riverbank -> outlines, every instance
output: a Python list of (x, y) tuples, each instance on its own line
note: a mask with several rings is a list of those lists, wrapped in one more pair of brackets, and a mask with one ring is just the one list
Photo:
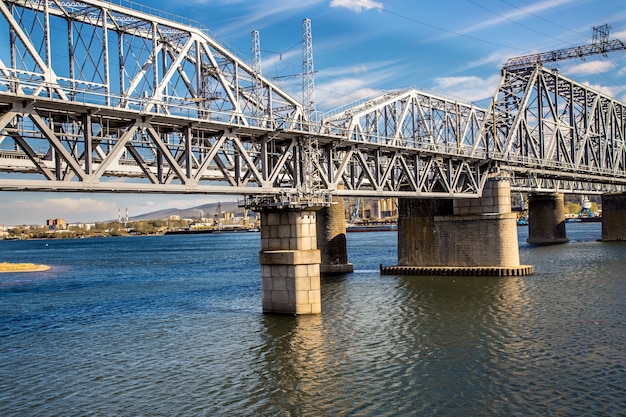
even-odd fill
[(9, 272), (36, 272), (49, 270), (51, 267), (47, 265), (42, 265), (30, 263), (14, 263), (0, 262), (0, 273)]

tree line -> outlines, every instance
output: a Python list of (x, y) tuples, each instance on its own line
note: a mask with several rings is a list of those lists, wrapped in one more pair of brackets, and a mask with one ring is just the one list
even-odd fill
[(9, 239), (38, 239), (71, 238), (103, 237), (114, 236), (145, 235), (156, 235), (164, 233), (169, 228), (181, 228), (188, 227), (189, 220), (146, 220), (144, 221), (133, 221), (129, 222), (125, 225), (117, 221), (97, 223), (90, 225), (75, 225), (71, 224), (53, 228), (46, 226), (31, 226), (25, 225), (13, 227), (7, 230)]

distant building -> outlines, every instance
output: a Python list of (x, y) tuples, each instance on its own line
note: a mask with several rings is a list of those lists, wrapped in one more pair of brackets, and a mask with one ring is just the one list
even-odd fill
[(70, 227), (87, 230), (88, 231), (95, 227), (95, 224), (93, 223), (74, 223), (67, 225)]
[(181, 219), (180, 215), (172, 215), (168, 217), (168, 220), (176, 221), (181, 220)]
[(49, 230), (63, 230), (66, 228), (66, 224), (64, 219), (59, 218), (55, 219), (49, 219), (45, 222)]

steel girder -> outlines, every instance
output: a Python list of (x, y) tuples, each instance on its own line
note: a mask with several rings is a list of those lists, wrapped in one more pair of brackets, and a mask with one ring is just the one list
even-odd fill
[(9, 51), (0, 51), (0, 170), (11, 174), (0, 177), (0, 189), (242, 194), (252, 187), (257, 192), (277, 193), (283, 186), (301, 189), (304, 182), (298, 135), (277, 132), (311, 130), (300, 103), (215, 40), (206, 29), (96, 0), (73, 2), (34, 0), (3, 0), (0, 4), (0, 30), (10, 35)]
[(509, 172), (515, 179), (513, 188), (545, 190), (555, 192), (585, 192), (592, 193), (626, 191), (626, 105), (598, 91), (574, 81), (540, 65), (535, 65), (516, 69), (504, 70), (501, 81), (485, 121), (481, 135), (486, 138), (489, 148), (489, 156), (501, 169)]
[(411, 89), (387, 93), (375, 98), (349, 107), (333, 114), (325, 115), (322, 122), (321, 133), (331, 133), (356, 142), (430, 151), (484, 159), (486, 155), (486, 146), (479, 135), (486, 113), (485, 109)]
[(230, 124), (197, 119), (193, 124), (189, 119), (165, 115), (151, 115), (126, 109), (102, 108), (48, 100), (24, 101), (22, 97), (0, 94), (0, 102), (11, 104), (0, 106), (0, 170), (6, 172), (0, 179), (0, 189), (88, 191), (243, 194), (248, 193), (278, 193), (282, 188), (291, 189), (300, 188), (302, 184), (302, 161), (298, 159), (299, 136), (285, 134), (270, 136), (263, 129), (252, 127), (235, 127)]
[[(601, 54), (605, 55), (609, 52), (624, 50), (626, 47), (622, 41), (615, 39), (610, 41), (606, 40), (594, 40), (594, 42), (588, 45), (579, 46), (552, 51), (521, 56), (508, 59), (504, 65), (505, 69), (510, 70), (534, 66), (540, 63), (550, 62), (578, 58), (584, 58), (588, 56)], [(608, 38), (608, 29), (605, 36)], [(593, 28), (595, 37), (595, 30), (599, 28)]]

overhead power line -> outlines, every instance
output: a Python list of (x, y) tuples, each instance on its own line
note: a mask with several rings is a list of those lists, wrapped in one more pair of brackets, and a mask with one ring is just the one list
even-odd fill
[(504, 68), (508, 70), (532, 66), (546, 62), (552, 62), (575, 58), (583, 58), (587, 56), (599, 54), (605, 55), (609, 52), (621, 50), (626, 50), (626, 44), (619, 39), (608, 41), (609, 25), (602, 26), (593, 28), (593, 39), (591, 44), (534, 54), (511, 58), (504, 63)]

